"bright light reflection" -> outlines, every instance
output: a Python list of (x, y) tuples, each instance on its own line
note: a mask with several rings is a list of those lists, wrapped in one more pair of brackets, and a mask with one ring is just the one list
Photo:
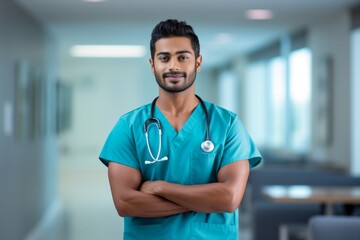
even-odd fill
[(273, 186), (270, 188), (268, 188), (269, 193), (274, 197), (283, 197), (287, 195), (286, 192), (286, 188), (282, 186)]
[(284, 104), (285, 100), (285, 92), (286, 88), (285, 83), (285, 72), (284, 61), (280, 57), (272, 60), (270, 63), (271, 74), (272, 80), (271, 91), (272, 89), (272, 97), (275, 105), (280, 106)]
[(293, 186), (288, 188), (288, 193), (289, 197), (298, 198), (309, 198), (307, 197), (311, 196), (312, 192), (311, 188), (308, 186)]
[(311, 93), (311, 54), (309, 49), (302, 49), (295, 51), (291, 54), (290, 59), (290, 94), (295, 103), (304, 103), (309, 101)]
[(280, 147), (286, 144), (285, 141), (285, 133), (286, 129), (285, 128), (286, 124), (284, 116), (286, 115), (285, 107), (286, 95), (285, 65), (284, 61), (282, 57), (278, 57), (271, 60), (269, 64), (270, 78), (270, 88), (271, 94), (270, 98), (271, 102), (269, 103), (271, 107), (271, 112), (269, 124), (269, 133), (268, 137), (269, 141), (269, 144), (275, 147)]
[(266, 189), (271, 196), (277, 198), (289, 197), (290, 198), (308, 198), (312, 193), (311, 187), (304, 185), (298, 185), (296, 186), (272, 186)]

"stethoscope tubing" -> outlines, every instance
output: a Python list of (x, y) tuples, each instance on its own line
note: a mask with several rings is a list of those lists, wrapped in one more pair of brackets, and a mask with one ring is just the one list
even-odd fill
[[(164, 161), (168, 160), (167, 156), (163, 157), (164, 158), (159, 159), (161, 153), (162, 143), (162, 127), (161, 122), (158, 118), (154, 117), (155, 105), (158, 98), (157, 96), (153, 101), (151, 105), (150, 114), (150, 118), (147, 119), (144, 123), (143, 127), (146, 139), (147, 148), (150, 155), (153, 160), (154, 161), (145, 161), (145, 164), (152, 164), (159, 161)], [(198, 95), (195, 95), (198, 99), (205, 113), (206, 121), (206, 139), (201, 144), (201, 149), (205, 152), (212, 152), (214, 148), (214, 146), (210, 139), (210, 126), (209, 128), (210, 122), (209, 115), (204, 102), (203, 101)], [(148, 129), (151, 124), (155, 124), (157, 126), (159, 135), (159, 145), (157, 154), (156, 159), (153, 155), (150, 146), (148, 133)]]
[[(144, 132), (147, 133), (148, 131), (148, 127), (152, 121), (155, 121), (158, 126), (158, 127), (161, 131), (162, 127), (161, 122), (158, 118), (154, 117), (154, 113), (156, 101), (157, 101), (158, 97), (156, 97), (153, 101), (151, 105), (150, 116), (150, 118), (145, 121), (143, 128), (144, 128)], [(203, 101), (199, 96), (195, 94), (195, 95), (198, 99), (205, 113), (206, 121), (206, 140), (210, 140), (210, 132), (209, 128), (210, 122), (209, 115), (204, 102)]]

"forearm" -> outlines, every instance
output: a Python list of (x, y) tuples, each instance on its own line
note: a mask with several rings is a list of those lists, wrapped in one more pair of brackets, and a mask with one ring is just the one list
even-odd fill
[(114, 203), (119, 215), (123, 217), (127, 216), (136, 217), (143, 217), (145, 218), (169, 216), (189, 211), (189, 210), (175, 203), (158, 196), (155, 196), (141, 192), (139, 189), (141, 186), (141, 172), (130, 167), (115, 163), (110, 163), (108, 170), (110, 185)]
[(237, 161), (222, 168), (221, 168), (218, 174), (218, 182), (198, 185), (185, 185), (177, 184), (161, 181), (146, 182), (142, 184), (140, 191), (153, 195), (162, 197), (184, 207), (193, 211), (210, 213), (215, 212), (232, 212), (236, 210), (241, 202), (246, 186), (249, 173), (249, 165), (248, 161)]
[(161, 217), (173, 215), (181, 213), (188, 212), (189, 210), (182, 206), (161, 197), (147, 194), (136, 190), (132, 190), (120, 199), (120, 197), (115, 203), (116, 208), (120, 216), (124, 217), (128, 216), (135, 217), (142, 217), (146, 218), (157, 217)]
[(165, 198), (184, 207), (193, 211), (210, 213), (211, 212), (231, 212), (235, 211), (238, 207), (242, 198), (244, 192), (245, 184), (239, 188), (235, 188), (231, 186), (226, 183), (214, 183), (199, 185), (186, 185), (174, 184), (166, 182), (162, 182), (158, 181), (158, 186), (154, 188), (154, 194), (161, 197)]

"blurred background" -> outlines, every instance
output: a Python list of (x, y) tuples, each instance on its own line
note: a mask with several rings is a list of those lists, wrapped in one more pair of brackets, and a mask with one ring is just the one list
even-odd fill
[[(196, 81), (196, 92), (205, 99), (237, 113), (264, 157), (264, 164), (254, 171), (310, 173), (318, 177), (319, 173), (336, 174), (355, 179), (360, 175), (360, 0), (260, 0), (184, 1), (74, 0), (0, 0), (0, 240), (19, 240), (62, 239), (69, 240), (122, 239), (123, 221), (117, 214), (113, 204), (107, 178), (107, 170), (97, 158), (107, 136), (121, 114), (150, 102), (157, 94), (157, 86), (149, 65), (149, 44), (151, 31), (159, 21), (171, 18), (187, 21), (199, 36), (204, 63)], [(277, 231), (278, 225), (266, 230), (267, 223), (257, 223), (255, 199), (248, 190), (245, 196), (240, 211), (240, 239), (262, 239), (256, 232)], [(103, 52), (97, 50), (103, 45), (116, 48)], [(248, 188), (252, 189), (254, 179), (250, 179)], [(81, 46), (93, 48), (81, 52)], [(267, 235), (270, 240), (279, 237)], [(305, 222), (311, 214), (301, 220)], [(268, 217), (277, 214), (269, 212)]]

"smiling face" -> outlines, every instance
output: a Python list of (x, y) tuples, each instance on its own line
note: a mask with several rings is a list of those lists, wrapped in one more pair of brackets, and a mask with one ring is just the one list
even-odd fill
[(167, 92), (174, 93), (182, 92), (192, 87), (196, 78), (196, 74), (200, 69), (201, 61), (202, 59), (200, 55), (197, 59), (196, 57), (189, 38), (185, 37), (172, 37), (168, 38), (160, 38), (155, 44), (155, 50), (154, 59), (150, 59), (151, 67), (159, 87)]

